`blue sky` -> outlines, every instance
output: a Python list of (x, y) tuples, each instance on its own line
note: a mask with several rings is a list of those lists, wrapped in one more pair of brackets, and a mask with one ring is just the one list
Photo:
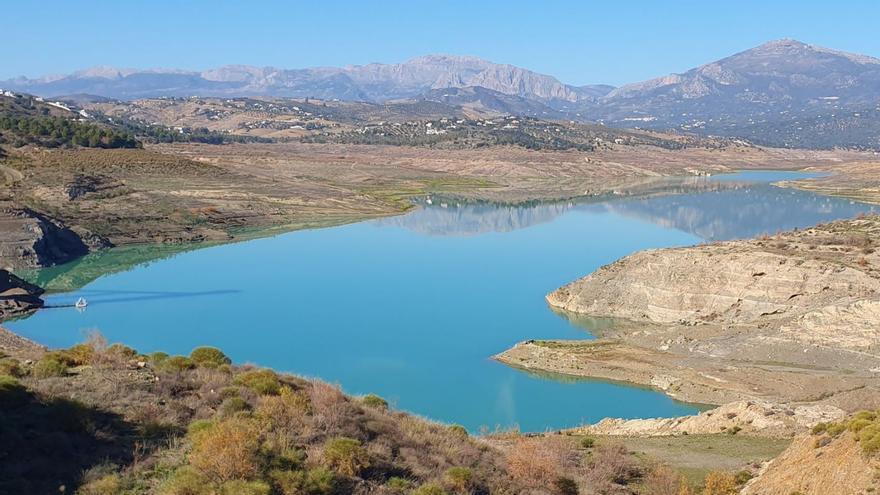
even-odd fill
[(777, 38), (794, 38), (808, 43), (880, 57), (880, 37), (877, 33), (880, 2), (874, 1), (672, 1), (462, 1), (270, 1), (132, 0), (104, 1), (47, 0), (4, 2), (2, 10), (5, 47), (0, 58), (0, 78), (63, 73), (95, 65), (203, 69), (228, 64), (268, 65), (291, 68), (403, 61), (427, 53), (468, 54), (551, 74), (570, 84), (608, 83), (617, 85), (681, 71)]

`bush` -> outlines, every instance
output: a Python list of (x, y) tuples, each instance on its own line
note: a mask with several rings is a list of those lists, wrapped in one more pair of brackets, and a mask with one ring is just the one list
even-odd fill
[(235, 377), (235, 383), (249, 388), (260, 395), (276, 395), (280, 393), (281, 385), (278, 375), (274, 371), (267, 369), (261, 369), (259, 370), (253, 370), (245, 372)]
[(336, 484), (336, 477), (333, 472), (321, 467), (319, 467), (308, 471), (304, 488), (307, 493), (314, 495), (329, 495), (335, 492)]
[[(555, 480), (553, 487), (553, 492), (557, 495), (579, 495), (579, 489), (577, 483), (573, 479), (565, 477), (560, 477)], [(652, 491), (652, 495), (659, 495), (654, 493)]]
[(518, 438), (507, 455), (507, 468), (510, 475), (521, 482), (530, 486), (548, 486), (557, 478), (560, 467), (555, 456), (544, 455), (541, 451), (541, 443), (524, 438)]
[(166, 352), (158, 351), (147, 355), (148, 360), (155, 365), (158, 365), (165, 361), (169, 356)]
[(364, 405), (375, 408), (380, 409), (388, 409), (388, 402), (379, 396), (374, 394), (367, 394), (362, 400)]
[(159, 486), (158, 495), (213, 495), (214, 491), (206, 478), (194, 469), (188, 466), (177, 469), (164, 483)]
[(388, 491), (395, 494), (401, 494), (408, 493), (411, 488), (412, 488), (413, 484), (411, 481), (404, 478), (398, 477), (391, 477), (385, 482), (384, 488)]
[(455, 424), (454, 424), (449, 427), (451, 431), (457, 435), (463, 437), (463, 438), (467, 438), (469, 437), (469, 433), (465, 427), (461, 425)]
[(469, 492), (473, 481), (474, 475), (472, 471), (465, 467), (452, 467), (446, 471), (444, 478), (447, 485), (453, 490), (461, 493), (465, 493)]
[(258, 429), (253, 421), (243, 418), (231, 418), (217, 423), (192, 435), (193, 449), (190, 455), (190, 463), (196, 468), (210, 478), (221, 482), (253, 476), (258, 471), (258, 464), (257, 455), (260, 441)]
[(232, 480), (225, 483), (221, 486), (220, 495), (269, 495), (271, 491), (271, 487), (267, 484), (261, 481)]
[(829, 424), (822, 422), (815, 424), (811, 431), (813, 435), (817, 435), (821, 434), (825, 432)]
[(67, 376), (68, 370), (68, 365), (57, 357), (47, 355), (38, 361), (34, 366), (32, 373), (34, 377), (43, 379), (44, 378)]
[(311, 404), (308, 395), (301, 391), (295, 391), (286, 386), (281, 388), (279, 395), (275, 396), (262, 396), (259, 400), (256, 410), (256, 416), (269, 425), (272, 429), (287, 433), (297, 432), (304, 427), (307, 415), (311, 413)]
[(184, 356), (171, 356), (163, 360), (158, 364), (158, 368), (162, 371), (170, 373), (180, 373), (185, 371), (194, 369), (196, 366), (194, 362), (189, 358)]
[(114, 474), (109, 474), (92, 481), (86, 483), (79, 488), (76, 492), (77, 495), (116, 495), (120, 493), (122, 484), (118, 475)]
[(223, 401), (219, 408), (220, 415), (224, 417), (228, 417), (233, 415), (238, 412), (248, 410), (250, 407), (248, 403), (241, 397), (236, 396), (234, 397), (229, 397)]
[(0, 406), (7, 407), (20, 405), (27, 401), (28, 395), (27, 389), (14, 377), (7, 375), (0, 375)]
[(435, 483), (427, 483), (420, 486), (412, 492), (412, 495), (447, 495), (445, 491), (441, 487)]
[(106, 353), (120, 358), (127, 359), (131, 359), (137, 356), (137, 352), (132, 348), (119, 343), (116, 343), (111, 345), (107, 348)]
[(589, 436), (585, 436), (581, 438), (579, 443), (581, 448), (586, 449), (590, 449), (594, 447), (595, 445), (595, 439)]
[(193, 438), (201, 432), (213, 427), (213, 422), (209, 420), (195, 420), (188, 425), (187, 432), (187, 436)]
[(11, 358), (2, 358), (0, 361), (0, 375), (6, 375), (11, 376), (16, 378), (20, 378), (24, 376), (25, 372), (21, 367), (18, 360)]
[(324, 447), (324, 459), (328, 467), (343, 475), (350, 476), (355, 476), (370, 465), (369, 454), (359, 441), (354, 439), (343, 437), (339, 437), (329, 440)]
[(715, 471), (709, 473), (705, 479), (703, 495), (736, 495), (738, 492), (736, 480), (733, 474), (725, 472)]
[(692, 493), (687, 479), (668, 466), (662, 465), (654, 467), (645, 478), (644, 483), (644, 491), (645, 495), (689, 495)]
[(193, 350), (190, 355), (190, 359), (200, 366), (208, 368), (217, 368), (225, 364), (231, 364), (231, 359), (225, 355), (222, 351), (216, 348), (204, 346), (205, 347), (199, 347)]
[(96, 353), (93, 346), (86, 344), (75, 344), (64, 353), (69, 357), (70, 365), (80, 366), (94, 363)]

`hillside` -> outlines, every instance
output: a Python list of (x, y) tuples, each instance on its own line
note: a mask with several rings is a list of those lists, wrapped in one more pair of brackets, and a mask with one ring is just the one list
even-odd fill
[(818, 424), (811, 433), (799, 436), (788, 449), (768, 464), (756, 478), (750, 481), (741, 493), (745, 495), (768, 495), (798, 493), (805, 495), (823, 495), (833, 493), (837, 495), (855, 495), (875, 492), (878, 488), (877, 470), (880, 466), (877, 453), (880, 443), (878, 432), (877, 413), (873, 411), (861, 411), (842, 421)]
[(5, 144), (15, 147), (34, 145), (48, 148), (77, 146), (95, 148), (135, 148), (142, 145), (131, 133), (111, 125), (97, 122), (84, 112), (80, 113), (59, 102), (46, 103), (43, 99), (25, 95), (1, 94), (0, 99), (0, 145)]
[(877, 148), (877, 113), (880, 103), (880, 60), (866, 56), (836, 51), (791, 40), (776, 40), (680, 74), (672, 74), (648, 81), (623, 86), (607, 93), (592, 111), (593, 117), (615, 126), (657, 128), (678, 128), (705, 133), (749, 138), (761, 144), (794, 147), (858, 146)]
[[(152, 494), (159, 495), (288, 495), (397, 494), (430, 495), (503, 494), (564, 495), (595, 493), (614, 495), (658, 494), (665, 485), (681, 486), (690, 495), (689, 483), (674, 469), (659, 464), (656, 458), (631, 451), (617, 440), (573, 435), (524, 435), (512, 430), (474, 438), (460, 426), (434, 423), (393, 409), (385, 400), (374, 395), (355, 397), (345, 395), (336, 386), (251, 366), (234, 366), (222, 351), (208, 347), (197, 348), (188, 356), (170, 356), (159, 351), (145, 355), (120, 344), (108, 345), (99, 335), (68, 349), (49, 351), (0, 329), (0, 493)], [(716, 465), (728, 469), (748, 468), (746, 455), (764, 456), (777, 451), (776, 443), (729, 437), (701, 436), (698, 446), (717, 444), (732, 452), (701, 461), (696, 486)], [(736, 477), (726, 471), (709, 474), (736, 486), (751, 475)], [(700, 447), (672, 441), (679, 456)], [(654, 446), (651, 451), (662, 456), (670, 447)]]
[[(46, 96), (71, 95), (75, 100), (97, 102), (106, 97), (127, 100), (192, 96), (229, 98), (246, 97), (314, 98), (318, 100), (406, 104), (424, 119), (441, 110), (447, 118), (456, 114), (509, 115), (603, 123), (611, 126), (686, 131), (700, 134), (744, 138), (760, 145), (825, 149), (837, 147), (879, 149), (877, 116), (880, 111), (880, 59), (843, 52), (783, 38), (686, 71), (616, 88), (605, 85), (571, 86), (552, 77), (510, 65), (493, 63), (476, 57), (429, 55), (396, 64), (373, 64), (358, 66), (291, 69), (244, 66), (227, 66), (201, 72), (180, 70), (141, 70), (98, 67), (58, 77), (0, 81), (0, 87)], [(426, 102), (438, 103), (440, 107), (417, 108)]]

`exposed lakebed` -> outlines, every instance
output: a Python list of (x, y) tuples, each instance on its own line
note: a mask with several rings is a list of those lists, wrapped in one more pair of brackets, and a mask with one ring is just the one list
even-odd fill
[[(698, 407), (673, 401), (662, 393), (615, 383), (529, 374), (492, 361), (489, 357), (524, 339), (589, 338), (589, 324), (577, 326), (550, 310), (543, 299), (548, 292), (636, 250), (753, 236), (871, 212), (872, 206), (769, 185), (773, 181), (801, 178), (804, 174), (781, 172), (751, 172), (726, 176), (671, 181), (668, 194), (508, 206), (435, 198), (407, 215), (332, 228), (301, 231), (268, 238), (181, 253), (99, 277), (78, 290), (48, 296), (48, 305), (70, 304), (82, 295), (91, 303), (84, 313), (70, 308), (43, 310), (31, 318), (9, 323), (10, 329), (48, 346), (66, 346), (82, 340), (89, 330), (100, 330), (109, 340), (123, 342), (143, 352), (187, 353), (200, 344), (220, 347), (237, 362), (248, 362), (336, 382), (351, 394), (378, 393), (400, 408), (438, 420), (462, 424), (472, 430), (517, 425), (528, 432), (567, 427), (611, 416), (626, 418), (672, 416), (693, 413)], [(86, 265), (90, 274), (101, 269), (101, 255), (40, 273), (40, 282), (69, 275)], [(117, 255), (108, 271), (124, 266)]]

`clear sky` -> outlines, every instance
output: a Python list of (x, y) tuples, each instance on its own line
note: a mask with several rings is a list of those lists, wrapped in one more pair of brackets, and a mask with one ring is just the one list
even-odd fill
[(793, 38), (813, 44), (880, 57), (880, 0), (825, 1), (802, 0), (672, 1), (546, 1), (410, 0), (314, 1), (90, 0), (2, 1), (0, 19), (5, 45), (0, 54), (0, 79), (68, 72), (95, 65), (142, 68), (161, 67), (204, 69), (227, 64), (268, 65), (287, 68), (397, 62), (428, 53), (473, 55), (550, 74), (569, 84), (609, 83), (617, 85), (681, 71), (777, 38)]

